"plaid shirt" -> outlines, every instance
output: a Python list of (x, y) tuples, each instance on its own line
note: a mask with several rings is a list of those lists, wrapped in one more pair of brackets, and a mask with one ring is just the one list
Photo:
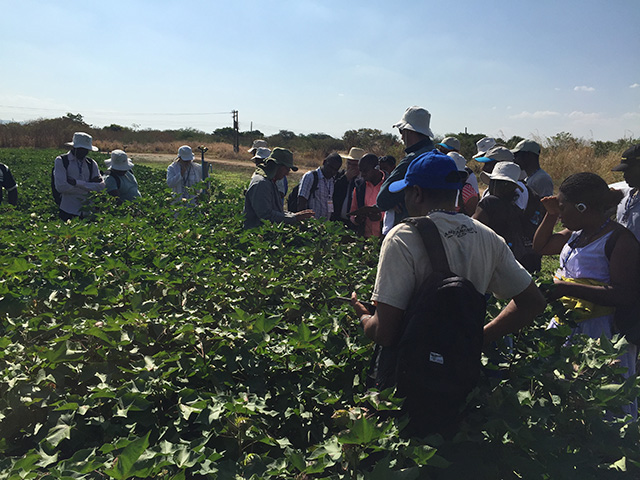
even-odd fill
[(333, 178), (326, 179), (322, 173), (321, 167), (316, 170), (318, 177), (318, 181), (317, 188), (314, 193), (309, 195), (314, 181), (313, 171), (305, 173), (301, 180), (299, 190), (299, 196), (306, 198), (308, 201), (308, 208), (313, 210), (315, 218), (320, 219), (320, 218), (329, 219), (334, 210), (333, 202), (334, 182)]

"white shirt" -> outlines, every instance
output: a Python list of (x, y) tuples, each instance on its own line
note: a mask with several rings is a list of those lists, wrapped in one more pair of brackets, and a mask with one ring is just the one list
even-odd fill
[[(86, 158), (82, 160), (78, 160), (72, 152), (68, 152), (68, 168), (65, 169), (61, 156), (56, 157), (54, 165), (54, 181), (56, 189), (61, 195), (61, 200), (60, 209), (72, 215), (81, 215), (81, 207), (85, 203), (87, 195), (91, 191), (102, 191), (106, 186), (102, 178), (97, 164), (94, 160), (90, 160), (91, 166)], [(75, 185), (71, 185), (68, 181), (69, 178), (75, 180)], [(92, 176), (100, 181), (94, 182), (90, 182)]]
[(175, 196), (179, 196), (186, 199), (194, 198), (196, 192), (189, 193), (189, 187), (191, 187), (202, 180), (202, 167), (198, 164), (194, 164), (193, 160), (189, 163), (184, 176), (181, 171), (180, 161), (174, 161), (167, 169), (167, 184), (173, 191)]
[[(525, 290), (531, 282), (531, 276), (517, 261), (503, 239), (485, 225), (463, 214), (450, 214), (437, 212), (429, 215), (436, 225), (441, 236), (451, 271), (455, 274), (469, 279), (480, 293), (491, 292), (499, 298), (507, 299), (515, 296)], [(431, 266), (421, 236), (415, 228), (401, 222), (388, 234), (382, 245), (378, 266), (378, 270), (372, 299), (406, 311), (413, 294), (431, 272)]]

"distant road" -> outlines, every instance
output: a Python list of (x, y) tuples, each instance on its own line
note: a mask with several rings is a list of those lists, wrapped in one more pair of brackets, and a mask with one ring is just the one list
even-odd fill
[[(168, 166), (177, 157), (172, 154), (165, 154), (135, 153), (127, 152), (134, 164), (138, 162), (142, 164), (148, 164)], [(249, 176), (255, 168), (255, 165), (249, 160), (212, 159), (206, 158), (207, 163), (220, 166), (224, 170), (226, 166), (236, 171), (246, 171)], [(291, 172), (290, 176), (297, 181), (305, 173), (311, 169), (307, 167), (300, 166), (297, 172)], [(196, 154), (195, 162), (201, 162)]]

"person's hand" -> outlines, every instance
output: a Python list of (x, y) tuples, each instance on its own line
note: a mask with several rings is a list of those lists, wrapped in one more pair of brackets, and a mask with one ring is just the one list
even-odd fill
[(554, 284), (552, 286), (550, 285), (545, 293), (545, 297), (550, 301), (556, 300), (562, 297), (567, 296), (566, 287), (572, 285), (571, 283), (562, 280), (554, 276), (553, 280)]
[(314, 215), (314, 211), (310, 209), (306, 209), (295, 213), (295, 217), (297, 221), (301, 221), (309, 218), (313, 216)]
[(358, 318), (360, 318), (364, 315), (370, 315), (369, 311), (362, 303), (358, 301), (358, 297), (355, 291), (351, 293), (351, 302), (350, 302), (353, 307)]
[(541, 199), (541, 202), (545, 208), (547, 212), (547, 214), (551, 215), (560, 216), (560, 211), (559, 204), (557, 196), (549, 196)]

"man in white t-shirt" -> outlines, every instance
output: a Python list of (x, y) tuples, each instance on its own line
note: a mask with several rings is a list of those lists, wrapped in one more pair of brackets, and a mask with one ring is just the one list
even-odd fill
[[(531, 323), (536, 316), (543, 311), (546, 302), (527, 271), (517, 262), (503, 239), (486, 226), (462, 214), (455, 214), (455, 201), (460, 182), (456, 166), (451, 158), (439, 152), (431, 151), (418, 156), (411, 164), (404, 179), (389, 186), (392, 192), (404, 191), (405, 202), (410, 216), (429, 216), (438, 227), (452, 272), (471, 281), (479, 293), (492, 292), (497, 298), (512, 299), (502, 312), (484, 326), (484, 344), (488, 344)], [(402, 222), (391, 230), (382, 244), (374, 290), (372, 298), (377, 304), (377, 310), (372, 316), (363, 304), (357, 301), (356, 293), (352, 293), (352, 303), (363, 325), (365, 334), (377, 343), (384, 346), (392, 345), (400, 338), (404, 325), (404, 314), (414, 293), (431, 271), (430, 263), (419, 231)]]

